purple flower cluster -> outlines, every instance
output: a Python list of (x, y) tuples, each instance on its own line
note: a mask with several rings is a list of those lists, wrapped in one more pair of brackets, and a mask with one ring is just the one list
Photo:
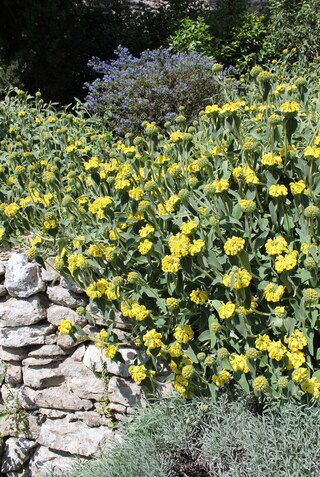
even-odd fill
[(194, 52), (173, 54), (167, 49), (162, 48), (144, 51), (139, 57), (135, 57), (125, 48), (120, 47), (115, 51), (116, 59), (108, 61), (102, 61), (98, 58), (91, 58), (89, 65), (95, 72), (103, 76), (90, 83), (85, 83), (88, 90), (87, 101), (91, 110), (104, 116), (108, 126), (117, 134), (122, 135), (128, 132), (138, 132), (142, 121), (154, 121), (161, 125), (175, 116), (178, 112), (180, 105), (184, 107), (184, 115), (189, 119), (194, 117), (212, 98), (219, 99), (221, 88), (212, 71), (213, 59)]

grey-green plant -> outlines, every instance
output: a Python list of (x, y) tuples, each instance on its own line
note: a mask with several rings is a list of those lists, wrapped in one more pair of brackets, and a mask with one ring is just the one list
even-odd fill
[(122, 442), (114, 444), (102, 459), (78, 466), (68, 473), (64, 473), (61, 477), (106, 477), (165, 477), (175, 475), (208, 475), (208, 477), (290, 477), (312, 477), (319, 475), (320, 467), (319, 461), (320, 453), (318, 442), (320, 435), (320, 406), (303, 406), (295, 402), (290, 402), (276, 408), (267, 403), (253, 404), (241, 397), (233, 402), (224, 395), (217, 403), (203, 399), (195, 399), (188, 401), (177, 398), (155, 401), (139, 412), (132, 423), (127, 424)]

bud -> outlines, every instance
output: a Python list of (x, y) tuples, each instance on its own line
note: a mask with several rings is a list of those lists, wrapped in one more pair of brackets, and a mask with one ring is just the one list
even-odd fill
[(288, 378), (283, 376), (278, 379), (278, 386), (280, 389), (284, 389), (288, 387), (289, 381), (288, 383)]
[(38, 254), (37, 250), (34, 248), (30, 248), (27, 254), (29, 262), (30, 261), (35, 260)]
[(115, 286), (120, 286), (124, 283), (124, 279), (120, 276), (115, 276), (112, 281)]
[(62, 204), (64, 207), (68, 206), (72, 204), (72, 197), (69, 195), (65, 195), (63, 199), (62, 200)]
[(77, 307), (75, 311), (76, 311), (76, 313), (80, 316), (85, 316), (86, 312), (85, 308), (82, 306), (78, 306), (80, 307)]
[(184, 201), (188, 199), (190, 194), (188, 190), (189, 189), (184, 188), (180, 190), (178, 194), (179, 198)]
[(136, 272), (129, 272), (127, 278), (128, 283), (134, 284), (139, 282), (140, 275)]
[(315, 218), (320, 216), (320, 211), (319, 207), (313, 205), (309, 205), (311, 206), (306, 207), (304, 211), (304, 216), (308, 218)]
[(308, 288), (303, 291), (304, 298), (306, 303), (315, 303), (318, 301), (319, 297), (317, 290), (316, 290), (312, 288)]
[(251, 69), (250, 74), (253, 78), (256, 78), (262, 71), (263, 70), (262, 67), (257, 65), (258, 66), (255, 66)]
[(151, 206), (150, 202), (145, 200), (143, 200), (138, 203), (138, 211), (144, 212), (148, 212), (146, 211), (150, 210)]
[(221, 330), (221, 326), (220, 323), (216, 322), (212, 323), (211, 322), (210, 329), (216, 333), (220, 331)]
[(186, 124), (186, 120), (185, 116), (181, 115), (180, 115), (176, 117), (176, 123), (179, 125), (184, 125)]
[(187, 379), (191, 378), (193, 375), (195, 371), (194, 367), (191, 365), (185, 365), (187, 366), (183, 366), (181, 373), (183, 377), (185, 377)]
[(258, 358), (260, 354), (258, 350), (254, 348), (249, 347), (246, 351), (245, 354), (248, 359), (252, 359), (253, 360)]
[(229, 357), (230, 353), (229, 352), (226, 348), (221, 348), (217, 350), (217, 356), (220, 361)]
[(207, 356), (204, 361), (204, 364), (207, 366), (213, 366), (211, 365), (215, 364), (215, 360), (214, 356), (210, 355), (211, 356)]
[(269, 386), (267, 379), (263, 376), (256, 377), (253, 381), (252, 385), (255, 390), (262, 393), (266, 392), (268, 390)]
[(212, 72), (216, 74), (222, 72), (223, 70), (223, 65), (219, 63), (215, 63), (212, 68)]
[(169, 310), (174, 310), (178, 308), (179, 306), (179, 302), (176, 298), (170, 297), (166, 299), (166, 305)]
[(197, 358), (199, 362), (201, 362), (205, 360), (206, 358), (206, 354), (203, 352), (201, 352), (197, 354)]
[(312, 271), (310, 270), (315, 270), (317, 268), (317, 264), (315, 260), (311, 257), (307, 257), (304, 262), (304, 265), (307, 270)]

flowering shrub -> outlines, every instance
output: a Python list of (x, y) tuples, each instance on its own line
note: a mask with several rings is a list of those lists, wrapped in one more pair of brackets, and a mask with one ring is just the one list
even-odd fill
[(108, 127), (120, 134), (139, 131), (142, 121), (155, 121), (162, 125), (168, 120), (172, 119), (178, 112), (180, 106), (184, 107), (187, 118), (193, 117), (207, 104), (210, 98), (220, 99), (221, 93), (221, 86), (212, 72), (213, 60), (196, 52), (172, 54), (166, 49), (161, 48), (153, 51), (145, 51), (137, 58), (133, 57), (126, 48), (118, 48), (115, 53), (117, 58), (108, 62), (102, 61), (97, 58), (92, 59), (89, 64), (95, 72), (104, 75), (87, 85), (89, 92), (87, 98), (88, 104), (93, 111), (104, 114)]
[[(143, 136), (129, 137), (124, 141), (112, 142), (104, 131), (95, 132), (93, 120), (83, 119), (83, 114), (58, 114), (22, 93), (6, 99), (1, 108), (1, 236), (4, 244), (19, 232), (32, 231), (29, 256), (40, 261), (49, 255), (56, 254), (55, 266), (63, 275), (72, 277), (105, 314), (106, 328), (103, 336), (95, 337), (109, 357), (117, 359), (118, 337), (113, 331), (115, 312), (120, 310), (131, 325), (130, 344), (136, 346), (147, 359), (131, 363), (130, 371), (133, 379), (146, 385), (155, 383), (160, 369), (168, 369), (175, 389), (185, 398), (195, 392), (212, 392), (238, 383), (247, 393), (270, 394), (274, 397), (305, 396), (320, 398), (319, 345), (319, 198), (320, 182), (319, 83), (317, 75), (289, 77), (283, 64), (275, 63), (272, 72), (256, 66), (243, 82), (244, 96), (232, 97), (226, 104), (207, 106), (190, 128), (181, 116), (176, 126), (168, 125), (166, 134), (160, 134), (156, 123), (146, 123)], [(81, 332), (62, 323), (61, 332)]]

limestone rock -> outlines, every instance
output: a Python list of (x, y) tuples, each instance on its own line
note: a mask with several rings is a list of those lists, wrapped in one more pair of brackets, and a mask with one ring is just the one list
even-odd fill
[(48, 308), (47, 313), (47, 320), (56, 326), (59, 326), (62, 320), (69, 320), (71, 323), (76, 324), (81, 327), (85, 326), (87, 324), (87, 320), (82, 316), (79, 315), (73, 310), (64, 306), (53, 305)]
[(144, 394), (140, 386), (135, 383), (131, 383), (124, 379), (117, 377), (112, 377), (109, 382), (108, 387), (108, 395), (111, 402), (121, 404), (128, 407), (141, 406), (145, 405), (146, 401)]
[(21, 365), (15, 362), (10, 362), (7, 367), (5, 374), (5, 381), (6, 383), (15, 385), (16, 384), (20, 384), (22, 381), (22, 370)]
[(67, 452), (74, 455), (89, 457), (99, 456), (103, 450), (105, 450), (106, 444), (112, 440), (113, 436), (113, 432), (109, 429), (102, 427), (96, 427), (92, 428), (85, 426), (83, 422), (66, 422), (66, 420), (50, 420), (48, 419), (42, 426), (39, 438), (39, 442), (40, 444), (55, 450)]
[(45, 263), (45, 268), (41, 268), (41, 276), (43, 281), (48, 282), (53, 282), (58, 280), (59, 278), (59, 273), (53, 268), (55, 260), (55, 258), (53, 257), (48, 257)]
[(87, 412), (80, 411), (73, 413), (68, 416), (68, 421), (71, 422), (77, 422), (81, 421), (82, 422), (89, 427), (93, 427), (108, 426), (112, 424), (112, 423), (111, 419), (103, 415), (99, 415), (97, 411), (93, 410), (95, 411), (85, 411)]
[(68, 390), (65, 384), (58, 387), (51, 387), (40, 390), (36, 390), (29, 387), (24, 387), (21, 394), (23, 403), (26, 403), (29, 407), (38, 408), (54, 409), (70, 411), (76, 411), (92, 409), (93, 405), (91, 401), (87, 399), (82, 399)]
[(64, 356), (53, 356), (52, 358), (46, 357), (48, 358), (42, 357), (28, 357), (22, 361), (22, 365), (26, 367), (28, 366), (37, 367), (43, 367), (55, 364), (58, 362), (61, 362), (64, 358)]
[(42, 320), (46, 317), (46, 312), (41, 303), (39, 296), (32, 296), (32, 297), (24, 299), (11, 298), (0, 303), (0, 326), (9, 327), (25, 326), (35, 324)]
[(34, 388), (46, 388), (54, 386), (59, 386), (64, 380), (64, 375), (60, 368), (57, 364), (51, 364), (44, 367), (34, 366), (26, 366), (23, 371), (23, 380), (25, 385)]
[(101, 400), (105, 391), (103, 383), (101, 379), (97, 378), (93, 372), (89, 369), (81, 362), (76, 361), (71, 358), (69, 358), (60, 365), (60, 369), (66, 378), (66, 382), (68, 389), (81, 398), (88, 399)]
[[(44, 344), (47, 345), (52, 345), (57, 343), (57, 336), (56, 334), (52, 334), (45, 337), (45, 339)], [(52, 331), (54, 331), (53, 328)]]
[(73, 360), (78, 361), (82, 361), (84, 357), (86, 351), (86, 347), (85, 344), (81, 344), (73, 353), (71, 357), (72, 357)]
[(10, 438), (6, 440), (5, 447), (1, 469), (1, 471), (5, 473), (15, 471), (22, 469), (23, 465), (28, 459), (30, 455), (32, 450), (37, 444), (35, 441), (22, 438)]
[(0, 346), (0, 360), (5, 361), (16, 361), (18, 362), (23, 360), (28, 354), (28, 349), (23, 347), (18, 348), (14, 348), (10, 347)]
[(27, 254), (22, 253), (16, 253), (11, 255), (6, 265), (6, 272), (4, 285), (8, 292), (12, 297), (16, 297), (25, 298), (45, 290), (45, 284), (41, 277), (39, 267), (37, 264), (28, 262)]
[(30, 357), (43, 358), (47, 357), (51, 357), (65, 356), (67, 353), (63, 350), (57, 345), (44, 345), (34, 350), (30, 352), (29, 352), (28, 356)]
[(6, 270), (5, 265), (3, 261), (0, 261), (0, 277), (2, 277), (5, 273)]
[(89, 344), (84, 356), (83, 361), (84, 364), (95, 372), (103, 372), (103, 365), (105, 365), (108, 373), (123, 377), (129, 377), (130, 375), (128, 371), (129, 366), (133, 361), (137, 353), (134, 349), (130, 348), (126, 348), (120, 347), (118, 351), (121, 355), (125, 363), (117, 362), (105, 357), (103, 351), (92, 344)]
[(76, 308), (80, 306), (85, 306), (86, 302), (82, 297), (67, 289), (60, 286), (52, 286), (47, 288), (47, 293), (49, 298), (53, 303), (64, 306), (72, 308)]
[[(81, 462), (79, 458), (70, 455), (63, 452), (57, 452), (53, 451), (41, 446), (37, 450), (33, 456), (30, 460), (30, 464), (31, 474), (34, 477), (46, 477), (55, 473), (60, 473), (63, 471), (67, 471), (72, 469), (76, 464)], [(82, 458), (82, 463), (84, 461)]]
[(26, 346), (34, 345), (45, 344), (46, 340), (46, 335), (49, 335), (55, 328), (50, 324), (44, 324), (42, 325), (37, 325), (22, 327), (0, 327), (0, 342), (3, 347), (18, 348)]
[(75, 293), (81, 294), (85, 292), (79, 287), (77, 285), (73, 280), (68, 281), (63, 277), (61, 277), (60, 280), (60, 285), (65, 288)]

